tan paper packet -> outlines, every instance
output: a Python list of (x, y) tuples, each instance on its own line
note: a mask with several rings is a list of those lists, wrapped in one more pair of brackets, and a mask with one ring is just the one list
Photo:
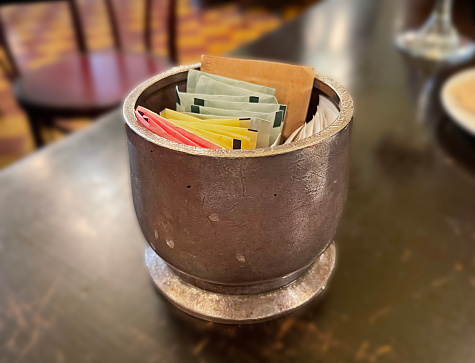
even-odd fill
[(284, 140), (291, 135), (294, 130), (303, 125), (306, 119), (311, 93), (314, 81), (314, 70), (310, 67), (292, 65), (274, 62), (227, 58), (207, 55), (203, 55), (201, 62), (201, 70), (205, 72), (262, 85), (276, 89), (275, 96), (279, 103), (287, 105), (287, 111), (283, 131), (283, 136)]

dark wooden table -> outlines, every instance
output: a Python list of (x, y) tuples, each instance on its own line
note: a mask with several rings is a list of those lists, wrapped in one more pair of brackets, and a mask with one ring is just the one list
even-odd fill
[[(338, 262), (336, 271), (324, 297), (295, 314), (271, 322), (248, 326), (222, 326), (191, 319), (166, 303), (154, 290), (143, 262), (144, 241), (136, 221), (130, 195), (126, 145), (120, 111), (111, 114), (86, 130), (47, 148), (0, 173), (0, 362), (264, 362), (465, 362), (475, 362), (475, 142), (445, 117), (438, 100), (439, 85), (453, 69), (437, 70), (405, 59), (393, 49), (394, 30), (419, 22), (406, 16), (413, 5), (423, 18), (430, 7), (409, 2), (371, 0), (323, 1), (278, 31), (236, 52), (241, 56), (273, 58), (309, 65), (341, 82), (353, 95), (356, 107), (349, 197), (337, 236)], [(456, 19), (463, 31), (475, 33), (470, 2), (459, 1)]]

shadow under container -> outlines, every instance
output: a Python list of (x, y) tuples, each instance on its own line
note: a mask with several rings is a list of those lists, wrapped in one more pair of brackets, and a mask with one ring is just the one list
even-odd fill
[(199, 64), (174, 68), (142, 83), (127, 97), (124, 106), (130, 163), (132, 193), (136, 213), (143, 235), (151, 247), (146, 250), (146, 263), (159, 290), (175, 305), (193, 315), (210, 320), (227, 323), (245, 323), (266, 320), (290, 311), (306, 303), (324, 289), (335, 263), (335, 247), (333, 241), (347, 195), (349, 170), (353, 103), (351, 97), (339, 84), (327, 77), (316, 75), (307, 118), (311, 119), (316, 111), (320, 94), (330, 99), (340, 111), (338, 117), (328, 128), (306, 139), (277, 147), (248, 150), (213, 150), (177, 144), (157, 136), (138, 123), (133, 110), (139, 105), (158, 113), (165, 108), (175, 109), (175, 86), (185, 92), (188, 69), (199, 68)]

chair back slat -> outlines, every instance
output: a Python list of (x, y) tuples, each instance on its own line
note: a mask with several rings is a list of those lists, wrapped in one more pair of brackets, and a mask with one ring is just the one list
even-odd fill
[[(167, 44), (168, 48), (168, 56), (173, 63), (177, 63), (177, 44), (176, 37), (177, 33), (176, 28), (177, 28), (176, 15), (176, 0), (168, 0), (167, 21), (168, 40)], [(153, 54), (153, 26), (152, 22), (153, 16), (153, 0), (144, 0), (144, 28), (143, 39), (146, 52)], [(116, 16), (118, 12), (114, 10), (113, 0), (105, 0), (115, 45), (117, 49), (122, 50), (123, 46), (120, 36), (119, 27), (119, 23)]]
[(85, 34), (83, 30), (80, 13), (79, 7), (75, 0), (69, 0), (67, 1), (72, 21), (75, 35), (78, 48), (81, 53), (87, 53), (87, 47)]
[[(177, 64), (177, 58), (176, 24), (176, 0), (168, 0), (167, 21), (168, 40), (167, 43), (168, 56), (173, 63)], [(153, 30), (152, 23), (153, 7), (153, 0), (145, 0), (144, 9), (144, 42), (146, 51), (153, 54)]]
[(105, 0), (105, 2), (106, 10), (109, 22), (115, 49), (120, 51), (123, 50), (122, 43), (120, 35), (118, 20), (116, 15), (112, 1), (113, 0)]
[(177, 29), (176, 6), (176, 0), (168, 0), (168, 17), (167, 21), (168, 37), (168, 52), (170, 60), (175, 64), (178, 64), (177, 36)]

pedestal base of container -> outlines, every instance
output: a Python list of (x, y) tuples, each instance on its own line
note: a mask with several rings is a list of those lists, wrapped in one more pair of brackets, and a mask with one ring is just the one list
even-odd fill
[(154, 282), (162, 294), (178, 308), (196, 317), (220, 323), (235, 324), (243, 324), (259, 322), (272, 319), (301, 307), (317, 296), (324, 290), (335, 265), (335, 246), (334, 241), (319, 257), (306, 273), (292, 283), (278, 289), (264, 293), (244, 295), (234, 295), (211, 292), (192, 285), (180, 279), (160, 257), (149, 247), (145, 251), (145, 261)]

